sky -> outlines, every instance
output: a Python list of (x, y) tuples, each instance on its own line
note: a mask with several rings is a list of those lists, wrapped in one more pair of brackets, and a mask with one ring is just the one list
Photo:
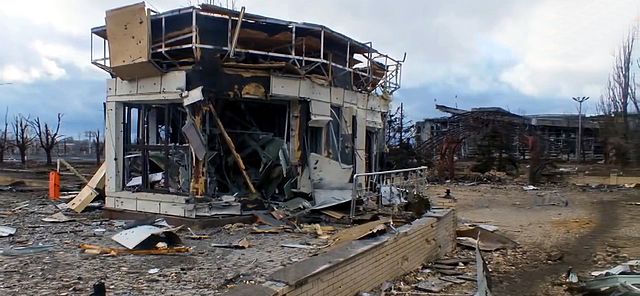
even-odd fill
[[(444, 115), (434, 109), (436, 103), (462, 108), (498, 106), (519, 114), (558, 113), (577, 113), (573, 96), (590, 96), (585, 112), (595, 114), (595, 103), (601, 94), (611, 68), (616, 49), (632, 27), (640, 22), (640, 0), (563, 0), (461, 1), (412, 0), (396, 1), (368, 0), (333, 0), (313, 1), (291, 0), (222, 0), (222, 6), (246, 7), (248, 12), (289, 20), (322, 24), (362, 42), (372, 41), (376, 49), (397, 58), (406, 57), (402, 74), (402, 88), (393, 95), (395, 104), (403, 103), (411, 120)], [(4, 42), (0, 54), (0, 109), (9, 108), (9, 113), (39, 116), (44, 120), (53, 121), (57, 113), (64, 113), (62, 131), (65, 135), (76, 137), (83, 131), (99, 129), (103, 124), (103, 106), (107, 74), (90, 63), (91, 49), (90, 28), (104, 24), (104, 10), (133, 3), (134, 1), (67, 0), (53, 1), (31, 0), (27, 9), (20, 1), (3, 1), (0, 11), (0, 38)], [(146, 4), (157, 11), (196, 5), (198, 1), (151, 0)]]

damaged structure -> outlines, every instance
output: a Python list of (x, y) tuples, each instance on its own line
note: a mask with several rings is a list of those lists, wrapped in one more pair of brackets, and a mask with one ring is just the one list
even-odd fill
[(351, 200), (356, 188), (367, 188), (367, 178), (354, 178), (354, 175), (377, 171), (384, 140), (385, 117), (394, 92), (400, 87), (401, 61), (376, 51), (370, 43), (361, 43), (321, 25), (280, 20), (206, 4), (159, 13), (146, 8), (144, 2), (107, 11), (104, 25), (92, 29), (92, 63), (111, 74), (106, 87), (106, 179), (105, 184), (106, 208), (187, 217), (240, 214), (243, 209), (259, 209), (263, 201), (283, 202), (298, 197), (308, 198), (316, 206)]
[[(487, 133), (494, 127), (507, 132), (511, 137), (510, 142), (511, 150), (517, 153), (521, 158), (528, 158), (530, 153), (526, 144), (522, 139), (522, 135), (534, 133), (544, 139), (541, 149), (548, 158), (553, 159), (573, 160), (577, 159), (576, 153), (578, 129), (578, 115), (562, 115), (558, 114), (542, 115), (518, 115), (498, 107), (483, 107), (466, 110), (436, 104), (436, 109), (450, 115), (449, 117), (428, 118), (416, 123), (416, 141), (421, 149), (429, 150), (436, 148), (437, 144), (444, 142), (446, 137), (459, 141), (456, 154), (459, 159), (473, 159), (479, 155), (479, 147)], [(582, 153), (585, 160), (603, 160), (604, 145), (598, 138), (599, 122), (596, 118), (583, 117), (582, 124)]]

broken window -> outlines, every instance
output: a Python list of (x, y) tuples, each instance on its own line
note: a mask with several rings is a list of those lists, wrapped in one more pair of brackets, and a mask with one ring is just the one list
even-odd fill
[(125, 104), (123, 129), (124, 137), (124, 160), (123, 189), (141, 191), (184, 193), (188, 192), (190, 176), (190, 155), (186, 141), (182, 134), (181, 129), (186, 117), (184, 110), (180, 104), (153, 105), (149, 104)]
[(323, 150), (323, 146), (324, 136), (323, 137), (324, 128), (320, 127), (316, 127), (310, 126), (309, 129), (309, 134), (308, 138), (309, 146), (309, 152), (312, 153), (322, 154)]
[(329, 151), (329, 157), (343, 164), (352, 165), (353, 163), (353, 147), (352, 134), (347, 128), (345, 117), (343, 115), (342, 108), (338, 106), (331, 106), (331, 120), (329, 124), (329, 142), (331, 145)]

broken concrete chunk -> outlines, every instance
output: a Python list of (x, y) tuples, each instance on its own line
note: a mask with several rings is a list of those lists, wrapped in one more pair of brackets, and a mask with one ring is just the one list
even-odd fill
[(59, 212), (52, 215), (41, 219), (41, 220), (45, 222), (56, 223), (61, 223), (74, 221), (76, 220), (65, 215), (61, 212)]
[(452, 285), (452, 284), (453, 283), (438, 279), (432, 279), (428, 280), (422, 281), (413, 286), (418, 290), (432, 293), (440, 293), (446, 288)]
[(210, 245), (213, 247), (225, 248), (242, 249), (246, 249), (250, 247), (250, 242), (245, 238), (243, 238), (234, 243), (214, 243)]
[(0, 226), (0, 237), (5, 237), (14, 235), (16, 231), (16, 228), (11, 227), (7, 226)]

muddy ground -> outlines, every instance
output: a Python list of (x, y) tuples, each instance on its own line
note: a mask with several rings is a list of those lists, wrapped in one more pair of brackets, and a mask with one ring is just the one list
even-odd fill
[[(214, 228), (198, 233), (212, 236), (207, 240), (186, 240), (186, 244), (195, 248), (190, 254), (171, 256), (126, 256), (106, 257), (81, 254), (77, 244), (84, 243), (118, 246), (108, 238), (121, 229), (113, 222), (101, 218), (100, 210), (73, 216), (79, 221), (56, 224), (44, 223), (40, 219), (58, 211), (45, 197), (45, 191), (38, 190), (33, 192), (0, 192), (0, 212), (6, 212), (28, 201), (29, 206), (12, 214), (0, 214), (0, 224), (19, 228), (15, 236), (0, 238), (0, 249), (18, 245), (53, 244), (52, 252), (23, 256), (0, 256), (0, 295), (90, 295), (92, 283), (104, 281), (111, 295), (215, 295), (224, 292), (225, 285), (239, 280), (261, 282), (261, 276), (279, 267), (301, 260), (310, 255), (308, 250), (282, 248), (280, 244), (283, 239), (291, 243), (304, 243), (314, 238), (303, 234), (285, 234), (274, 240), (274, 236), (249, 234), (249, 229), (237, 228)], [(459, 222), (480, 222), (499, 226), (499, 231), (521, 244), (517, 249), (483, 253), (490, 267), (494, 295), (569, 295), (562, 281), (562, 275), (571, 267), (582, 276), (587, 276), (590, 271), (604, 269), (626, 260), (640, 258), (640, 224), (636, 223), (640, 215), (640, 206), (632, 204), (640, 200), (640, 189), (603, 189), (581, 188), (574, 186), (542, 186), (539, 190), (524, 191), (522, 185), (481, 184), (469, 186), (462, 184), (431, 185), (428, 190), (430, 196), (441, 196), (448, 187), (455, 198)], [(255, 247), (240, 251), (210, 247), (211, 242), (231, 241), (247, 236)], [(37, 180), (46, 180), (46, 174), (32, 174), (0, 172), (0, 181), (8, 182), (15, 178), (27, 178), (32, 186), (41, 185)], [(463, 295), (473, 292), (473, 284), (466, 284), (443, 292)], [(405, 278), (394, 280), (394, 285), (401, 285)], [(94, 232), (100, 228), (106, 229), (104, 233)], [(160, 269), (157, 273), (149, 273), (154, 268)]]

